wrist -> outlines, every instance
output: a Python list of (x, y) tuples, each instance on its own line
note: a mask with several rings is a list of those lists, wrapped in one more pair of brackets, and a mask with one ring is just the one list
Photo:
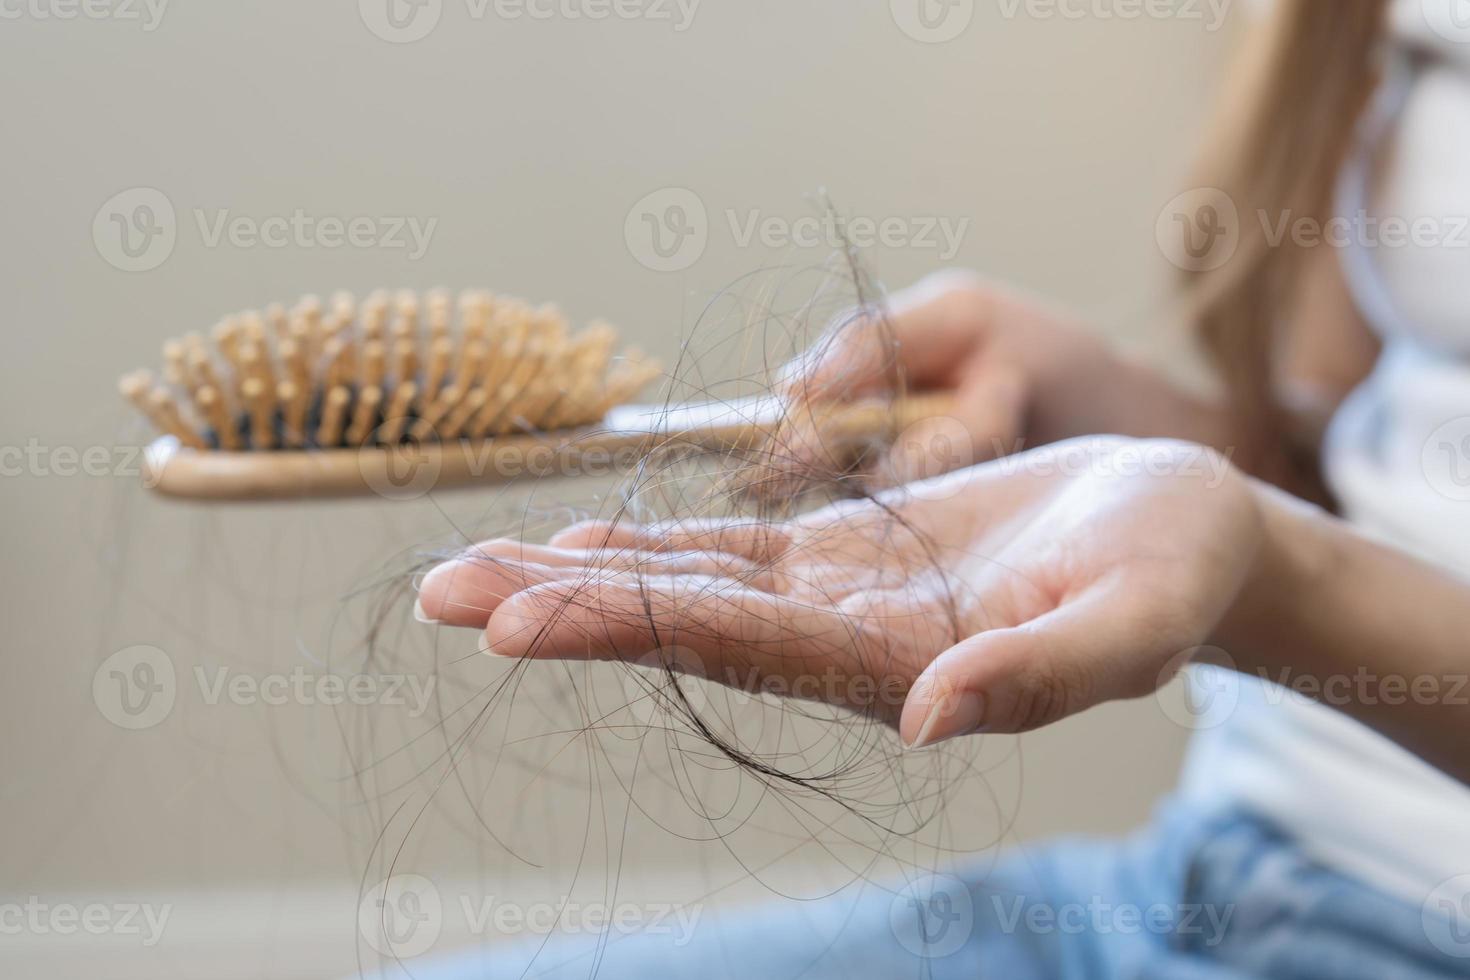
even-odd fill
[(1019, 357), (1029, 388), (1026, 434), (1033, 445), (1042, 445), (1080, 436), (1101, 433), (1132, 435), (1115, 423), (1120, 403), (1126, 399), (1127, 383), (1118, 383), (1128, 365), (1107, 342), (1083, 327), (1056, 332), (1046, 347), (1043, 356)]
[(1300, 500), (1264, 482), (1252, 479), (1250, 485), (1259, 518), (1259, 548), (1243, 585), (1211, 641), (1226, 651), (1241, 671), (1258, 674), (1283, 666), (1283, 658), (1297, 656), (1312, 647), (1307, 637), (1312, 625), (1307, 617), (1330, 607), (1328, 595), (1338, 563), (1330, 529), (1331, 518), (1315, 506)]
[(1072, 340), (1056, 352), (1043, 368), (1032, 371), (1034, 392), (1030, 434), (1035, 442), (1045, 443), (1082, 435), (1104, 432), (1139, 438), (1167, 438), (1198, 443), (1227, 452), (1233, 445), (1226, 416), (1218, 406), (1187, 391), (1158, 369), (1087, 332), (1078, 330)]

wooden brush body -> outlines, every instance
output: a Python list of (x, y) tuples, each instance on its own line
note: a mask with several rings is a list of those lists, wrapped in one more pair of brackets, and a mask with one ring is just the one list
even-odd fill
[[(215, 500), (292, 499), (377, 494), (391, 498), (488, 481), (615, 470), (662, 448), (733, 451), (757, 448), (794, 420), (789, 408), (770, 398), (665, 410), (626, 404), (662, 373), (658, 363), (633, 350), (617, 353), (617, 331), (600, 321), (574, 332), (556, 309), (477, 291), (435, 292), (377, 292), (360, 302), (341, 292), (326, 302), (309, 295), (289, 309), (279, 304), (227, 317), (205, 338), (198, 332), (164, 344), (162, 376), (140, 370), (121, 379), (120, 392), (163, 434), (147, 452), (147, 485), (169, 496)], [(875, 439), (944, 410), (940, 400), (915, 398), (796, 412), (821, 423), (824, 439)]]

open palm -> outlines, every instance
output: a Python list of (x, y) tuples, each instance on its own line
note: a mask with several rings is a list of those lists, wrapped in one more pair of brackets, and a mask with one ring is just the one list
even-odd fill
[(420, 618), (483, 629), (491, 651), (509, 657), (603, 658), (642, 662), (652, 653), (714, 680), (849, 705), (900, 725), (905, 741), (922, 744), (977, 730), (1014, 732), (1047, 724), (1101, 701), (1151, 694), (1178, 653), (1205, 642), (1237, 597), (1258, 549), (1261, 521), (1247, 481), (1199, 446), (1095, 438), (1052, 446), (775, 523), (727, 521), (653, 526), (584, 522), (558, 533), (545, 548), (506, 539), (483, 542), (427, 575), (419, 595)]

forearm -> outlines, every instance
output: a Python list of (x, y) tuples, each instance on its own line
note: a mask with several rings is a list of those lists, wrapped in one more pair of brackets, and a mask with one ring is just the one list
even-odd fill
[(1280, 683), (1343, 711), (1462, 781), (1470, 782), (1470, 583), (1360, 536), (1347, 525), (1262, 484), (1257, 484), (1265, 533), (1256, 571), (1217, 639), (1241, 671)]
[(1287, 405), (1282, 413), (1283, 440), (1263, 442), (1261, 431), (1247, 427), (1226, 400), (1192, 392), (1148, 366), (1117, 355), (1099, 342), (1085, 345), (1057, 363), (1052, 371), (1040, 374), (1026, 429), (1029, 445), (1044, 445), (1070, 438), (1105, 433), (1140, 438), (1169, 438), (1210, 446), (1250, 474), (1269, 481), (1299, 497), (1330, 506), (1331, 495), (1322, 484), (1314, 461), (1325, 420), (1337, 404)]
[(1240, 448), (1229, 411), (1219, 402), (1191, 393), (1151, 368), (1121, 356), (1090, 336), (1047, 370), (1038, 372), (1037, 387), (1027, 427), (1033, 443), (1046, 444), (1079, 436), (1106, 433), (1141, 438), (1172, 438), (1208, 445), (1230, 457)]

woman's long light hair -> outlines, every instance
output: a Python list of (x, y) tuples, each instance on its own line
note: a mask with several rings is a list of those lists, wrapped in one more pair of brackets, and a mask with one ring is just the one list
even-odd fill
[(1277, 0), (1270, 19), (1244, 49), (1226, 84), (1229, 95), (1196, 177), (1200, 186), (1218, 187), (1231, 197), (1241, 214), (1240, 241), (1235, 257), (1218, 270), (1190, 274), (1186, 283), (1196, 337), (1224, 385), (1232, 410), (1237, 461), (1256, 474), (1297, 487), (1316, 487), (1315, 446), (1294, 445), (1273, 377), (1281, 328), (1298, 293), (1308, 251), (1289, 242), (1273, 243), (1256, 214), (1327, 220), (1337, 175), (1351, 147), (1354, 127), (1376, 83), (1375, 56), (1385, 25), (1387, 0)]

